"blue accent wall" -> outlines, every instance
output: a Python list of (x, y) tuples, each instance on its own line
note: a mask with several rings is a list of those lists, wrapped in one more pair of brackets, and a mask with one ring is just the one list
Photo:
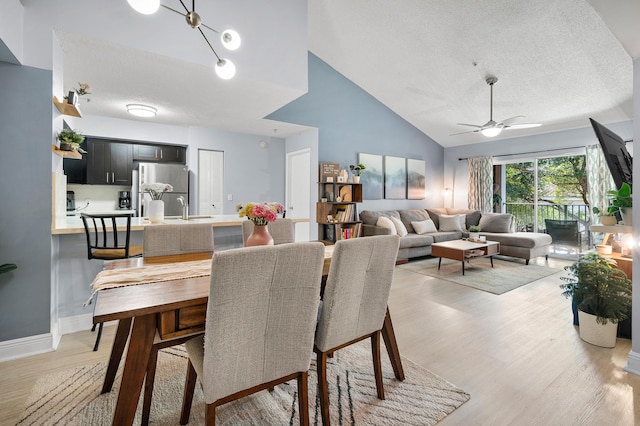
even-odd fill
[(19, 269), (0, 275), (0, 341), (41, 334), (50, 333), (51, 289), (51, 259), (52, 249), (51, 228), (52, 106), (51, 95), (52, 75), (50, 71), (0, 62), (0, 91), (3, 101), (0, 105), (0, 170), (2, 178), (0, 189), (0, 263), (16, 263)]
[(314, 127), (318, 128), (318, 162), (337, 162), (347, 169), (349, 164), (355, 164), (358, 152), (425, 160), (426, 166), (427, 198), (423, 200), (372, 200), (364, 202), (360, 210), (367, 209), (418, 208), (442, 206), (444, 148), (430, 138), (313, 54), (309, 53), (309, 65), (308, 93), (302, 96), (265, 118)]

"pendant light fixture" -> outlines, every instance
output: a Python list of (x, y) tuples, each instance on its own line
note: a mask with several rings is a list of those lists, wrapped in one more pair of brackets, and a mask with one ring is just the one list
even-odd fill
[[(218, 76), (223, 79), (229, 79), (233, 78), (236, 72), (235, 65), (228, 59), (221, 58), (217, 53), (202, 30), (202, 26), (216, 33), (220, 34), (220, 32), (202, 23), (200, 15), (195, 12), (195, 0), (192, 0), (192, 10), (190, 11), (182, 0), (178, 0), (186, 12), (184, 13), (164, 5), (160, 4), (160, 0), (127, 0), (129, 4), (133, 9), (142, 14), (152, 14), (156, 12), (160, 6), (181, 15), (185, 17), (187, 23), (193, 28), (198, 30), (217, 59), (215, 67), (215, 71)], [(221, 42), (224, 47), (229, 50), (234, 50), (238, 49), (241, 43), (241, 39), (238, 33), (233, 30), (225, 30), (220, 36)]]

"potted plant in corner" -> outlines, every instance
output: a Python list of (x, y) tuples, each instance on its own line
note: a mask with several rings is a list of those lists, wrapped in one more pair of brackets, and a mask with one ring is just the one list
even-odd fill
[(601, 224), (605, 226), (612, 226), (617, 224), (617, 220), (614, 213), (608, 211), (610, 210), (601, 210), (597, 207), (593, 207), (592, 212), (598, 216)]
[(612, 206), (608, 207), (608, 212), (613, 214), (620, 212), (621, 217), (625, 225), (632, 226), (632, 197), (631, 188), (625, 181), (618, 190), (611, 190), (607, 193), (612, 199)]
[[(616, 268), (615, 261), (606, 258), (596, 253), (591, 252), (584, 255), (581, 259), (565, 269), (571, 273), (570, 277), (560, 277), (566, 283), (559, 286), (563, 291), (562, 295), (568, 298), (572, 298), (574, 308), (577, 308), (580, 338), (589, 343), (603, 347), (615, 347), (618, 322), (625, 319), (629, 316), (632, 300), (632, 284), (624, 272)], [(574, 324), (576, 323), (574, 312)]]
[(367, 169), (366, 168), (362, 163), (358, 163), (357, 165), (349, 165), (350, 170), (354, 173), (353, 180), (354, 183), (359, 183), (360, 179), (360, 176), (363, 170)]
[(84, 152), (80, 149), (80, 145), (84, 140), (84, 136), (78, 132), (70, 128), (66, 128), (59, 132), (57, 137), (60, 142), (60, 149), (68, 151), (77, 151)]

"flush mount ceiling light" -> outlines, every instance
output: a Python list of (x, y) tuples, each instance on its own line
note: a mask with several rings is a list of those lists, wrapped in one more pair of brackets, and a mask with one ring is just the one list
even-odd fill
[(205, 35), (201, 28), (202, 27), (206, 28), (220, 35), (221, 42), (224, 47), (229, 50), (237, 50), (241, 43), (241, 39), (238, 33), (233, 30), (226, 30), (220, 34), (218, 31), (202, 23), (201, 17), (195, 11), (195, 0), (192, 1), (192, 10), (190, 11), (182, 0), (178, 0), (186, 12), (184, 13), (164, 5), (160, 4), (160, 0), (127, 0), (129, 4), (133, 9), (142, 14), (152, 14), (156, 12), (160, 6), (185, 17), (187, 24), (193, 28), (198, 30), (217, 59), (215, 67), (215, 71), (218, 76), (223, 79), (230, 79), (234, 77), (236, 70), (235, 65), (228, 59), (224, 59), (219, 56)]
[(147, 118), (155, 116), (157, 112), (157, 108), (146, 105), (140, 104), (127, 104), (126, 107), (128, 112), (133, 115), (140, 117), (145, 117)]

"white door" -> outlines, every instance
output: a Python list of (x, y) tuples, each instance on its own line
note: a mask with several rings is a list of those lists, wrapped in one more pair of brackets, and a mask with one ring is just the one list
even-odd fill
[(219, 215), (223, 214), (223, 202), (224, 152), (199, 149), (198, 154), (198, 211), (200, 215)]
[[(286, 206), (286, 218), (310, 218), (310, 149), (303, 150), (287, 153)], [(309, 241), (309, 222), (296, 223), (295, 233), (296, 241)]]

